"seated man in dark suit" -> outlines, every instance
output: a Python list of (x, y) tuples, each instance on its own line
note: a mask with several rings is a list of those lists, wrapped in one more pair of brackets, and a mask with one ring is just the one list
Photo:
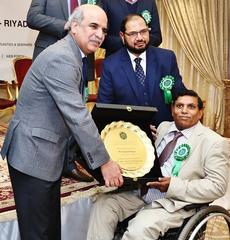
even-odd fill
[[(185, 89), (185, 87), (180, 76), (175, 55), (171, 50), (168, 50), (154, 47), (149, 44), (149, 29), (147, 24), (142, 16), (135, 14), (129, 14), (123, 21), (121, 27), (120, 36), (125, 46), (115, 53), (109, 56), (104, 60), (98, 95), (97, 102), (131, 105), (146, 106), (152, 106), (158, 109), (155, 120), (155, 125), (156, 125), (165, 120), (172, 120), (170, 105), (172, 97), (175, 94), (180, 90)], [(136, 63), (137, 60), (141, 61), (140, 64)]]
[(112, 240), (118, 221), (122, 221), (136, 212), (138, 212), (135, 218), (130, 221), (127, 230), (123, 235), (122, 240), (154, 240), (158, 239), (159, 235), (163, 235), (170, 228), (180, 227), (185, 219), (191, 216), (195, 213), (194, 209), (187, 211), (182, 208), (192, 203), (208, 203), (213, 201), (224, 195), (227, 185), (229, 170), (227, 143), (225, 139), (213, 131), (201, 124), (200, 120), (203, 114), (203, 104), (199, 96), (193, 90), (184, 90), (177, 95), (173, 101), (172, 108), (173, 122), (162, 122), (157, 129), (157, 137), (155, 143), (157, 154), (161, 163), (161, 170), (164, 177), (157, 179), (160, 181), (147, 182), (149, 189), (145, 195), (141, 195), (141, 191), (128, 191), (120, 193), (100, 194), (93, 207), (91, 214), (87, 240)]

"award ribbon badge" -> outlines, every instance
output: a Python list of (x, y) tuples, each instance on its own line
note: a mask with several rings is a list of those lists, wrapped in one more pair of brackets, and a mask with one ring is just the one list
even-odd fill
[(85, 103), (88, 101), (89, 95), (89, 88), (87, 87), (85, 87), (84, 90), (83, 98)]
[(142, 16), (145, 20), (148, 25), (151, 21), (152, 17), (151, 18), (151, 14), (148, 10), (144, 10), (144, 12), (143, 10), (141, 14)]
[(170, 104), (172, 101), (172, 95), (171, 90), (175, 82), (174, 77), (170, 75), (167, 75), (161, 79), (160, 85), (160, 89), (163, 90), (164, 94), (164, 99), (166, 104)]
[(89, 4), (96, 5), (96, 0), (88, 0), (87, 3)]
[(191, 148), (188, 144), (180, 144), (182, 145), (178, 146), (174, 152), (174, 158), (175, 160), (174, 165), (172, 169), (172, 175), (174, 176), (178, 176), (179, 172), (181, 168), (182, 162), (189, 156)]

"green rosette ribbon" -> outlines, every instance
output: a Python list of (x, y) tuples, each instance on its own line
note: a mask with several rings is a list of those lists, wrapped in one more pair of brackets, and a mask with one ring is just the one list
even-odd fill
[(88, 0), (87, 3), (90, 4), (96, 5), (96, 0)]
[(172, 101), (172, 95), (171, 90), (175, 82), (174, 77), (170, 75), (167, 75), (161, 79), (160, 85), (160, 89), (163, 90), (164, 94), (164, 99), (166, 104), (170, 104)]
[(88, 100), (89, 95), (89, 91), (88, 87), (85, 87), (84, 90), (84, 95), (83, 96), (85, 104)]
[(151, 21), (152, 17), (151, 18), (151, 14), (148, 10), (144, 10), (144, 12), (143, 10), (141, 14), (142, 16), (145, 20), (148, 25)]
[(172, 175), (174, 176), (178, 176), (179, 172), (181, 168), (182, 162), (189, 156), (191, 148), (188, 144), (180, 144), (182, 145), (178, 146), (174, 152), (174, 158), (175, 160), (174, 165), (172, 169)]

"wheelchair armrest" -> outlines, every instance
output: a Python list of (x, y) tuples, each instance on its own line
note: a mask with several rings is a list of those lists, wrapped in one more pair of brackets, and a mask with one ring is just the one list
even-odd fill
[(189, 211), (193, 209), (200, 209), (200, 208), (209, 206), (209, 203), (194, 203), (187, 205), (183, 208), (185, 211)]

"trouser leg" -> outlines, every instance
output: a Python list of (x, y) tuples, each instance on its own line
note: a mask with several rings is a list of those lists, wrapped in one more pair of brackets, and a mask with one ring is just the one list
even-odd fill
[(52, 182), (45, 181), (28, 175), (18, 171), (10, 166), (9, 165), (9, 169), (14, 195), (15, 201), (19, 227), (21, 238), (23, 240), (61, 240), (61, 228), (60, 205), (60, 178), (58, 181)]
[[(130, 221), (127, 230), (124, 234), (122, 240), (138, 240), (142, 239), (149, 240), (156, 240), (159, 238), (160, 234), (162, 235), (166, 232), (167, 232), (169, 228), (173, 228), (180, 227), (183, 223), (185, 216), (188, 217), (188, 212), (185, 213), (184, 209), (171, 213), (167, 212), (165, 209), (161, 208), (143, 208), (136, 216), (136, 217), (131, 220)], [(193, 215), (193, 212), (191, 212), (191, 215)]]
[(87, 240), (113, 240), (114, 234), (118, 221), (122, 221), (136, 212), (144, 206), (144, 202), (137, 196), (132, 192), (122, 192), (124, 193), (112, 194), (101, 194), (94, 204), (91, 212), (88, 231)]

